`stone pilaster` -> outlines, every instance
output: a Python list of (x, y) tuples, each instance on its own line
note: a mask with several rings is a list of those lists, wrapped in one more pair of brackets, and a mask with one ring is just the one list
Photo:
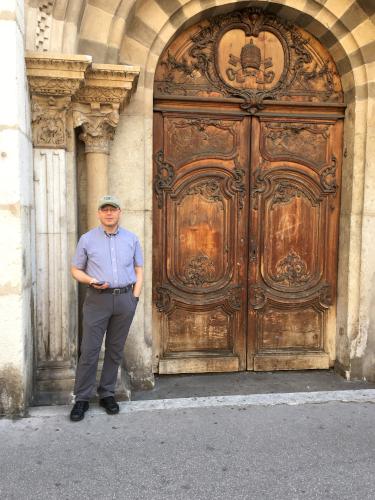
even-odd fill
[(28, 53), (26, 57), (27, 74), (31, 96), (34, 178), (35, 230), (36, 263), (35, 290), (35, 377), (34, 401), (38, 403), (49, 403), (68, 402), (71, 398), (76, 362), (77, 338), (72, 311), (76, 306), (76, 286), (72, 285), (70, 275), (70, 267), (67, 192), (67, 162), (66, 149), (73, 136), (73, 130), (67, 127), (72, 97), (83, 84), (85, 72), (91, 61), (89, 56), (69, 56), (35, 53)]
[(108, 193), (108, 159), (110, 143), (113, 139), (119, 119), (121, 109), (129, 102), (130, 98), (136, 87), (139, 74), (139, 68), (119, 65), (113, 65), (93, 64), (86, 74), (84, 85), (74, 97), (73, 126), (82, 128), (79, 137), (85, 144), (87, 175), (87, 214), (88, 230), (97, 224), (96, 214), (97, 210), (97, 202), (100, 197)]

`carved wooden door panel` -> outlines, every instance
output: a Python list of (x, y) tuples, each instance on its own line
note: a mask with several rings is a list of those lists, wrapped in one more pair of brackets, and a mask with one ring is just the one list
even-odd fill
[(209, 118), (191, 114), (166, 112), (155, 114), (154, 141), (155, 156), (154, 177), (155, 208), (154, 221), (154, 299), (159, 312), (155, 329), (160, 335), (156, 343), (159, 349), (156, 355), (160, 373), (217, 371), (234, 371), (246, 368), (246, 296), (248, 199), (247, 194), (249, 157), (248, 153), (249, 121), (243, 117), (230, 118), (216, 115)]
[(163, 373), (215, 371), (329, 368), (335, 359), (335, 313), (342, 140), (343, 94), (339, 75), (328, 51), (309, 33), (278, 18), (266, 9), (249, 8), (201, 20), (173, 38), (161, 55), (155, 74), (153, 249), (153, 324), (156, 371)]
[(253, 118), (252, 135), (252, 163), (251, 238), (249, 264), (249, 366), (254, 355), (254, 370), (328, 368), (334, 356), (335, 309), (331, 307), (336, 293), (337, 247), (339, 202), (339, 193), (337, 187), (340, 183), (342, 122), (334, 119), (294, 119), (292, 109), (282, 118)]

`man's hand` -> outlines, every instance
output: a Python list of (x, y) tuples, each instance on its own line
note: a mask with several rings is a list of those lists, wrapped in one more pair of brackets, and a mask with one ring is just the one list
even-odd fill
[(135, 266), (134, 271), (135, 269), (136, 278), (136, 282), (133, 289), (133, 295), (137, 298), (139, 298), (141, 292), (143, 280), (143, 268), (141, 267)]
[(98, 280), (87, 274), (82, 270), (72, 265), (71, 269), (71, 273), (74, 278), (75, 279), (79, 282), (93, 287), (99, 290), (109, 288), (109, 283), (105, 282), (101, 282), (101, 285), (97, 284), (100, 283)]
[(89, 285), (96, 289), (101, 290), (103, 290), (109, 288), (109, 283), (107, 282), (99, 282), (94, 278), (90, 281)]

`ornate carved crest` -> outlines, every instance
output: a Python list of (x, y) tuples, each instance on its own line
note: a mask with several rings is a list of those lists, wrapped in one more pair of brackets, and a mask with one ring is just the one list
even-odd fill
[(276, 274), (271, 277), (276, 282), (284, 284), (290, 287), (303, 284), (309, 280), (311, 276), (307, 269), (307, 265), (305, 261), (298, 255), (296, 251), (291, 250), (286, 257), (280, 260), (276, 265)]
[(218, 16), (201, 22), (188, 30), (189, 38), (182, 36), (183, 42), (173, 41), (162, 56), (155, 82), (157, 93), (162, 94), (241, 97), (244, 101), (242, 108), (251, 113), (262, 107), (264, 99), (288, 99), (287, 95), (303, 95), (305, 100), (328, 100), (341, 101), (342, 95), (338, 76), (333, 62), (328, 54), (318, 54), (305, 32), (258, 8), (251, 8)]

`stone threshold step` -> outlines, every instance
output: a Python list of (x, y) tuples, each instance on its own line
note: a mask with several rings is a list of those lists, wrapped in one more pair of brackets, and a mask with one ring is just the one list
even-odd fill
[[(342, 402), (375, 403), (375, 389), (367, 389), (365, 390), (351, 390), (306, 392), (270, 394), (259, 394), (247, 395), (199, 397), (167, 399), (136, 401), (127, 401), (119, 402), (120, 408), (120, 413), (125, 414), (141, 411), (170, 410), (201, 408), (222, 407), (264, 406), (287, 405), (319, 404), (333, 402)], [(27, 417), (51, 417), (64, 415), (68, 415), (70, 410), (71, 406), (43, 406), (41, 407), (34, 407), (29, 410)], [(103, 409), (93, 403), (90, 407), (90, 415), (106, 415)]]

